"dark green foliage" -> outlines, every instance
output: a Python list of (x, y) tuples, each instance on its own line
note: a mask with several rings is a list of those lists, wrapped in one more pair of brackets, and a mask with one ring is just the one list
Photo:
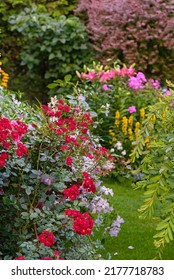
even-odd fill
[[(32, 1), (27, 0), (23, 1), (11, 0), (0, 3), (0, 15), (2, 18), (1, 34), (0, 34), (3, 63), (3, 67), (10, 76), (9, 88), (16, 90), (20, 90), (30, 94), (27, 99), (31, 100), (35, 97), (39, 98), (43, 102), (47, 102), (47, 85), (57, 79), (62, 78), (68, 73), (74, 73), (75, 70), (79, 70), (86, 60), (89, 60), (88, 54), (89, 50), (88, 39), (85, 31), (85, 27), (81, 24), (78, 18), (73, 16), (73, 11), (76, 1), (47, 1), (43, 0), (37, 1)], [(19, 82), (23, 79), (23, 85)]]
[(62, 79), (67, 74), (73, 74), (76, 70), (80, 70), (84, 62), (88, 57), (88, 52), (87, 37), (85, 32), (85, 28), (80, 22), (78, 18), (73, 16), (69, 17), (62, 15), (56, 18), (56, 19), (48, 15), (48, 13), (38, 13), (37, 9), (34, 6), (32, 9), (26, 8), (17, 16), (10, 17), (9, 21), (11, 25), (11, 29), (13, 32), (17, 32), (21, 35), (24, 43), (20, 54), (21, 64), (26, 68), (29, 79), (28, 84), (32, 80), (35, 82), (38, 88), (37, 90), (41, 90), (51, 82), (58, 78)]

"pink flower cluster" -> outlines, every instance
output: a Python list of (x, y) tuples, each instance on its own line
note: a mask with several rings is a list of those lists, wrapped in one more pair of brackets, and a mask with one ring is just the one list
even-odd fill
[[(127, 68), (128, 67), (124, 67), (120, 69), (113, 69), (106, 71), (99, 72), (97, 73), (93, 71), (90, 71), (90, 72), (86, 74), (87, 73), (81, 73), (81, 79), (86, 79), (92, 81), (97, 78), (101, 82), (102, 82), (113, 79), (114, 78), (117, 76), (125, 76), (130, 77), (134, 75), (135, 73), (135, 69), (131, 67)], [(103, 90), (109, 90), (107, 89), (103, 88), (105, 89)]]
[(128, 86), (133, 89), (136, 90), (140, 89), (144, 89), (145, 88), (145, 84), (147, 81), (144, 74), (142, 72), (138, 72), (136, 76), (134, 77), (130, 77), (129, 81), (128, 82)]
[(146, 87), (146, 83), (147, 84), (151, 86), (155, 89), (158, 90), (160, 86), (160, 84), (158, 80), (155, 80), (151, 78), (147, 80), (145, 76), (142, 72), (138, 72), (135, 76), (130, 77), (128, 81), (128, 86), (133, 89), (135, 90), (144, 89)]
[[(108, 81), (117, 77), (120, 76), (129, 78), (128, 82), (128, 86), (133, 89), (136, 90), (143, 89), (146, 87), (146, 83), (147, 84), (151, 86), (157, 90), (159, 89), (160, 85), (159, 81), (151, 78), (147, 80), (144, 74), (141, 72), (136, 73), (135, 69), (132, 67), (126, 68), (128, 67), (124, 67), (120, 69), (112, 69), (105, 71), (99, 72), (91, 71), (88, 73), (81, 73), (80, 77), (82, 78), (80, 79), (86, 79), (92, 81), (98, 79), (101, 83), (104, 82)], [(105, 91), (110, 91), (110, 89), (107, 84), (103, 84), (101, 88)]]
[(136, 112), (136, 107), (135, 106), (131, 106), (128, 108), (128, 112), (132, 114), (132, 113)]

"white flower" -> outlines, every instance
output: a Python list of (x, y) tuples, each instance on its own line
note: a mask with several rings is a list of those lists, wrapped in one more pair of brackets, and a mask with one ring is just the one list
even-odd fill
[(116, 145), (115, 143), (115, 147), (118, 149), (116, 150), (123, 150), (122, 143), (120, 141), (117, 141)]
[(114, 163), (108, 160), (109, 161), (104, 162), (106, 163), (102, 165), (102, 168), (106, 170), (110, 170), (114, 169), (115, 165)]
[(51, 102), (49, 103), (48, 104), (49, 107), (53, 109), (55, 109), (57, 107), (58, 103), (57, 97), (55, 96), (53, 97), (51, 97)]
[(103, 113), (107, 116), (108, 116), (109, 112), (110, 104), (106, 103), (106, 105), (103, 105), (100, 107), (104, 109)]
[(122, 155), (126, 155), (126, 150), (124, 150), (120, 153), (122, 153)]

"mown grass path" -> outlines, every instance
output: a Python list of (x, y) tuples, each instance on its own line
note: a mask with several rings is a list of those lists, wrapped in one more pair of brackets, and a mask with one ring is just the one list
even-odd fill
[[(110, 200), (111, 203), (118, 212), (118, 213), (125, 221), (119, 234), (118, 237), (107, 237), (105, 241), (105, 245), (107, 252), (111, 252), (111, 259), (126, 260), (150, 260), (154, 258), (156, 254), (155, 248), (153, 244), (153, 235), (155, 234), (155, 230), (157, 219), (145, 220), (139, 219), (138, 209), (143, 202), (143, 194), (141, 190), (134, 190), (132, 186), (130, 181), (125, 181), (121, 182), (111, 181), (106, 180), (105, 185), (106, 186), (113, 189), (114, 195)], [(163, 259), (168, 260), (174, 259), (174, 241), (164, 250)]]

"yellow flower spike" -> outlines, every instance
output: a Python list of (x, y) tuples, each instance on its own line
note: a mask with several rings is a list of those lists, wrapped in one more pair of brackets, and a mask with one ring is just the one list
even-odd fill
[(110, 128), (109, 133), (111, 136), (115, 136), (115, 134)]
[(136, 141), (137, 141), (139, 137), (140, 127), (140, 123), (138, 122), (136, 122), (135, 127)]
[(144, 142), (145, 142), (145, 144), (149, 143), (150, 141), (150, 137), (147, 137)]
[[(8, 84), (9, 76), (4, 70), (0, 69), (0, 86), (7, 88)], [(2, 62), (0, 62), (0, 65), (2, 65)]]
[(168, 106), (167, 105), (164, 111), (163, 110), (162, 117), (165, 118), (166, 116), (166, 114), (168, 110)]
[(134, 116), (132, 115), (131, 114), (128, 120), (129, 125), (132, 129), (133, 124)]
[(120, 112), (117, 110), (115, 114), (115, 116), (118, 120), (120, 117)]
[(140, 135), (138, 134), (140, 133), (136, 133), (136, 142), (138, 140)]
[(146, 148), (149, 149), (150, 147), (150, 137), (147, 137), (145, 140)]
[(153, 123), (154, 125), (156, 121), (156, 115), (154, 114), (151, 118), (151, 119)]
[(115, 125), (118, 127), (120, 123), (120, 112), (118, 111), (116, 111), (115, 116)]
[(124, 116), (122, 119), (122, 132), (126, 135), (127, 135), (128, 121), (127, 117)]
[(145, 109), (143, 108), (140, 109), (140, 114), (141, 120), (144, 120), (145, 116)]
[(134, 140), (132, 128), (128, 128), (128, 132), (129, 138), (132, 142), (133, 138)]
[(133, 132), (131, 128), (128, 128), (128, 134), (131, 135), (133, 134)]

